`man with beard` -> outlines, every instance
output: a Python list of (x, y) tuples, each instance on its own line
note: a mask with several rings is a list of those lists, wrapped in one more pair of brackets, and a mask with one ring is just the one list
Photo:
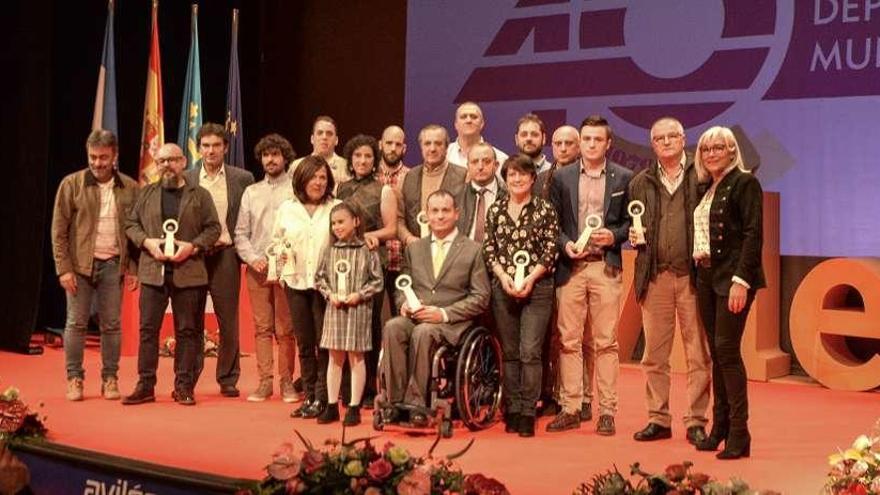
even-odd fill
[[(67, 399), (73, 401), (83, 400), (83, 356), (86, 332), (93, 301), (98, 309), (101, 339), (102, 377), (101, 395), (106, 399), (113, 400), (120, 398), (117, 379), (121, 340), (120, 317), (123, 275), (135, 273), (124, 228), (124, 220), (136, 198), (138, 182), (117, 171), (118, 144), (116, 136), (108, 130), (95, 130), (88, 137), (86, 143), (88, 167), (65, 177), (59, 186), (54, 207), (52, 225), (52, 241), (56, 272), (67, 299), (67, 315), (63, 341), (67, 374)], [(127, 284), (132, 291), (138, 283), (133, 277), (127, 277)]]
[[(301, 400), (302, 396), (294, 388), (293, 375), (295, 368), (296, 343), (285, 293), (277, 280), (267, 281), (269, 266), (267, 250), (271, 244), (275, 213), (282, 202), (293, 197), (293, 190), (285, 170), (295, 156), (293, 148), (285, 138), (277, 134), (271, 134), (262, 138), (255, 147), (255, 156), (262, 164), (265, 174), (264, 180), (248, 186), (242, 196), (240, 209), (235, 229), (235, 246), (239, 256), (247, 265), (245, 277), (254, 319), (257, 368), (260, 380), (257, 389), (247, 397), (250, 402), (261, 402), (272, 396), (274, 387), (273, 367), (274, 341), (278, 343), (278, 369), (281, 397), (284, 402), (291, 403)], [(280, 256), (280, 246), (274, 246), (276, 254)]]
[(415, 167), (406, 175), (401, 191), (398, 212), (398, 236), (405, 247), (421, 237), (421, 229), (417, 219), (420, 212), (426, 211), (427, 197), (436, 190), (443, 189), (457, 197), (464, 185), (467, 172), (464, 168), (450, 165), (446, 158), (449, 141), (448, 133), (444, 127), (430, 123), (419, 132), (419, 143), (424, 163)]
[[(241, 262), (234, 247), (232, 236), (238, 216), (242, 196), (245, 189), (254, 182), (253, 174), (246, 170), (225, 165), (225, 156), (228, 149), (228, 138), (223, 126), (215, 123), (206, 123), (198, 131), (197, 138), (203, 166), (189, 169), (185, 175), (188, 182), (201, 186), (209, 192), (221, 223), (221, 232), (218, 241), (203, 254), (209, 280), (208, 288), (219, 325), (219, 344), (216, 367), (216, 380), (220, 386), (221, 395), (225, 397), (239, 397), (239, 391), (236, 386), (240, 375), (239, 347), (239, 302), (241, 271)], [(200, 345), (196, 360), (195, 379), (197, 383), (204, 364), (204, 348)], [(207, 299), (202, 304), (203, 311)]]
[[(319, 115), (313, 123), (312, 132), (310, 137), (310, 141), (313, 147), (311, 155), (320, 156), (326, 160), (330, 167), (334, 179), (335, 187), (333, 193), (335, 194), (338, 185), (352, 178), (348, 170), (346, 159), (336, 154), (335, 149), (338, 144), (338, 128), (336, 122), (332, 117), (325, 115)], [(304, 157), (302, 157), (292, 162), (289, 168), (288, 173), (291, 178)]]
[[(454, 123), (454, 127), (457, 133), (456, 140), (447, 147), (446, 156), (449, 163), (462, 167), (467, 167), (468, 154), (472, 146), (484, 141), (481, 133), (485, 125), (482, 109), (474, 102), (464, 102), (456, 109)], [(497, 162), (502, 163), (507, 159), (508, 155), (494, 147)]]
[[(383, 132), (379, 142), (380, 156), (380, 162), (377, 177), (382, 184), (391, 187), (400, 203), (402, 187), (409, 168), (401, 161), (406, 151), (405, 134), (401, 127), (393, 125), (386, 128)], [(394, 306), (394, 294), (396, 290), (394, 283), (400, 273), (403, 248), (398, 237), (385, 241), (387, 260), (385, 268), (385, 286), (389, 302), (390, 314), (396, 314), (397, 310)]]
[[(161, 180), (144, 188), (126, 220), (126, 235), (142, 252), (139, 258), (138, 275), (141, 285), (139, 305), (140, 315), (140, 337), (138, 355), (138, 382), (133, 393), (123, 399), (122, 404), (131, 405), (155, 401), (156, 370), (158, 363), (159, 332), (167, 305), (170, 298), (173, 313), (175, 341), (175, 379), (173, 399), (181, 405), (194, 405), (194, 370), (197, 347), (201, 345), (200, 334), (204, 314), (203, 305), (208, 278), (203, 254), (216, 243), (222, 229), (210, 194), (196, 183), (188, 183), (182, 175), (187, 161), (178, 145), (168, 143), (159, 148), (156, 157)], [(165, 255), (164, 224), (173, 218), (177, 223), (174, 235), (174, 255)]]
[(461, 211), (457, 226), (459, 231), (478, 244), (482, 244), (485, 238), (486, 216), (489, 208), (495, 201), (504, 197), (507, 193), (506, 187), (502, 181), (497, 179), (496, 173), (499, 166), (494, 149), (489, 143), (483, 142), (477, 144), (470, 149), (468, 159), (468, 174), (470, 181), (465, 185), (457, 202), (460, 206)]
[(543, 122), (537, 114), (529, 113), (518, 119), (515, 137), (515, 143), (519, 152), (530, 157), (535, 165), (537, 173), (540, 174), (548, 170), (552, 166), (546, 158), (543, 152), (543, 148), (546, 141), (546, 130)]

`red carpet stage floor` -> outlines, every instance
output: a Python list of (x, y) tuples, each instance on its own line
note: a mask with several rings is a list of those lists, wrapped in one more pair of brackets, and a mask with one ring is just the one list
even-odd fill
[[(826, 457), (838, 447), (847, 448), (858, 434), (868, 432), (880, 414), (880, 394), (831, 391), (818, 386), (793, 383), (750, 383), (752, 458), (735, 461), (717, 461), (711, 453), (697, 453), (684, 439), (684, 429), (677, 421), (673, 428), (673, 439), (651, 443), (636, 443), (631, 435), (646, 424), (642, 372), (636, 366), (624, 366), (619, 379), (620, 409), (616, 419), (618, 434), (612, 438), (595, 435), (595, 422), (585, 423), (579, 431), (553, 434), (543, 432), (549, 418), (541, 418), (537, 436), (528, 440), (504, 433), (501, 423), (486, 431), (475, 433), (457, 427), (453, 438), (440, 443), (439, 454), (459, 450), (471, 438), (477, 438), (474, 446), (459, 462), (466, 472), (480, 472), (503, 481), (514, 494), (569, 493), (595, 473), (615, 465), (625, 472), (633, 461), (640, 461), (645, 469), (659, 471), (670, 463), (691, 460), (698, 469), (723, 479), (738, 474), (755, 488), (774, 489), (787, 494), (818, 494), (827, 471)], [(288, 417), (292, 407), (281, 402), (277, 395), (265, 403), (249, 403), (244, 398), (257, 382), (254, 357), (242, 357), (241, 399), (222, 398), (213, 380), (213, 359), (206, 360), (206, 370), (196, 391), (197, 407), (181, 407), (171, 400), (172, 379), (171, 358), (161, 358), (156, 403), (124, 407), (117, 402), (100, 399), (99, 353), (94, 347), (86, 349), (86, 400), (75, 404), (65, 400), (63, 351), (49, 347), (41, 357), (0, 352), (0, 390), (12, 384), (21, 390), (23, 400), (47, 417), (49, 441), (154, 463), (234, 477), (258, 479), (278, 444), (294, 440), (294, 427), (314, 442), (341, 435), (340, 425), (319, 426), (312, 420), (295, 420)], [(378, 445), (390, 440), (420, 454), (428, 450), (433, 438), (412, 436), (398, 430), (382, 432)], [(136, 380), (136, 357), (122, 359), (120, 377), (123, 394), (131, 392)], [(682, 415), (684, 396), (684, 376), (674, 376), (672, 408), (676, 419)], [(374, 434), (368, 412), (352, 434), (358, 436)]]

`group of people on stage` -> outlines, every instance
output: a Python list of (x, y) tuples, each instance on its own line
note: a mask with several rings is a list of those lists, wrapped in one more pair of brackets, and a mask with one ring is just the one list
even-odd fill
[[(303, 402), (291, 415), (327, 423), (359, 424), (361, 405), (371, 406), (379, 373), (384, 377), (386, 399), (417, 425), (424, 424), (432, 346), (441, 339), (454, 344), (475, 321), (488, 325), (501, 342), (505, 431), (533, 437), (538, 407), (559, 406), (547, 432), (574, 430), (593, 418), (594, 378), (598, 435), (614, 435), (619, 365), (617, 330), (621, 300), (622, 244), (629, 242), (637, 251), (634, 280), (645, 332), (644, 365), (648, 425), (633, 435), (638, 442), (671, 438), (670, 357), (677, 320), (681, 329), (687, 365), (686, 439), (700, 450), (722, 450), (719, 459), (749, 456), (747, 381), (739, 345), (756, 291), (765, 285), (761, 264), (763, 194), (756, 178), (745, 169), (738, 141), (727, 127), (711, 127), (699, 137), (693, 158), (686, 154), (683, 124), (671, 116), (658, 119), (649, 132), (656, 161), (637, 174), (605, 158), (614, 138), (609, 123), (599, 115), (585, 118), (578, 127), (563, 125), (551, 133), (552, 161), (542, 153), (548, 135), (539, 116), (527, 113), (517, 121), (514, 136), (517, 152), (509, 156), (483, 140), (484, 117), (479, 105), (468, 101), (456, 109), (454, 142), (442, 125), (426, 125), (417, 136), (423, 163), (409, 169), (402, 161), (407, 145), (401, 127), (386, 127), (380, 139), (358, 134), (336, 155), (337, 125), (331, 117), (319, 116), (311, 129), (312, 154), (297, 160), (289, 142), (277, 133), (262, 137), (254, 150), (266, 176), (258, 183), (247, 170), (226, 165), (227, 137), (222, 126), (206, 123), (197, 134), (201, 162), (188, 169), (182, 149), (165, 143), (155, 156), (162, 180), (143, 187), (117, 170), (118, 144), (112, 132), (96, 129), (86, 139), (89, 167), (64, 178), (57, 193), (51, 230), (56, 270), (68, 301), (64, 340), (68, 400), (83, 400), (83, 345), (92, 306), (97, 308), (101, 333), (102, 397), (131, 405), (154, 401), (160, 327), (170, 298), (174, 322), (174, 401), (195, 405), (194, 388), (202, 369), (205, 298), (210, 293), (221, 331), (216, 376), (222, 396), (238, 397), (239, 361), (238, 300), (242, 262), (253, 314), (259, 384), (247, 400), (265, 401), (278, 389), (284, 402)], [(131, 394), (121, 398), (118, 382), (121, 290), (140, 286), (139, 380)], [(706, 433), (710, 388), (714, 400), (712, 429)], [(386, 293), (393, 318), (381, 321)], [(301, 381), (293, 380), (298, 355)], [(341, 419), (340, 399), (348, 403)]]

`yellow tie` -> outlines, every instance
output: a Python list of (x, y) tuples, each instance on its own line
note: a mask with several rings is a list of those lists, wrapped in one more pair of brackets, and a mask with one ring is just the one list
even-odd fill
[(438, 277), (444, 261), (446, 254), (446, 246), (448, 242), (445, 240), (436, 240), (437, 246), (436, 250), (433, 257), (433, 270), (435, 278)]

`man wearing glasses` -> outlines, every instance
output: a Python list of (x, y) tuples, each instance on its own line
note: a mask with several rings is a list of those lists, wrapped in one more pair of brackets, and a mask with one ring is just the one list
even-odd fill
[[(156, 372), (158, 361), (158, 338), (165, 310), (170, 298), (173, 313), (176, 340), (174, 365), (175, 377), (173, 399), (181, 405), (194, 405), (194, 369), (196, 356), (201, 337), (199, 333), (203, 316), (203, 305), (208, 278), (204, 258), (205, 251), (215, 245), (220, 235), (221, 227), (213, 201), (208, 191), (198, 185), (184, 181), (183, 172), (186, 166), (186, 160), (181, 149), (176, 144), (165, 144), (158, 150), (156, 158), (161, 180), (144, 188), (126, 220), (126, 235), (142, 251), (138, 265), (138, 277), (141, 283), (139, 306), (140, 314), (140, 338), (138, 356), (138, 383), (132, 394), (123, 398), (122, 404), (131, 405), (155, 401)], [(163, 239), (166, 235), (174, 237), (173, 245), (169, 247)], [(171, 220), (177, 221), (173, 229)]]
[(644, 203), (642, 219), (644, 230), (642, 237), (631, 227), (629, 240), (637, 250), (634, 281), (636, 294), (641, 306), (645, 340), (645, 348), (642, 363), (646, 377), (646, 400), (649, 416), (648, 426), (633, 435), (636, 441), (650, 441), (671, 438), (671, 418), (669, 411), (670, 359), (677, 319), (681, 331), (687, 365), (688, 408), (684, 418), (687, 442), (695, 444), (705, 439), (706, 412), (709, 402), (710, 380), (710, 360), (707, 341), (698, 316), (694, 272), (691, 265), (693, 245), (693, 212), (700, 198), (697, 191), (698, 181), (695, 168), (684, 152), (685, 140), (683, 125), (676, 118), (664, 117), (654, 123), (650, 132), (651, 144), (657, 158), (656, 162), (635, 176), (630, 184), (629, 198)]

